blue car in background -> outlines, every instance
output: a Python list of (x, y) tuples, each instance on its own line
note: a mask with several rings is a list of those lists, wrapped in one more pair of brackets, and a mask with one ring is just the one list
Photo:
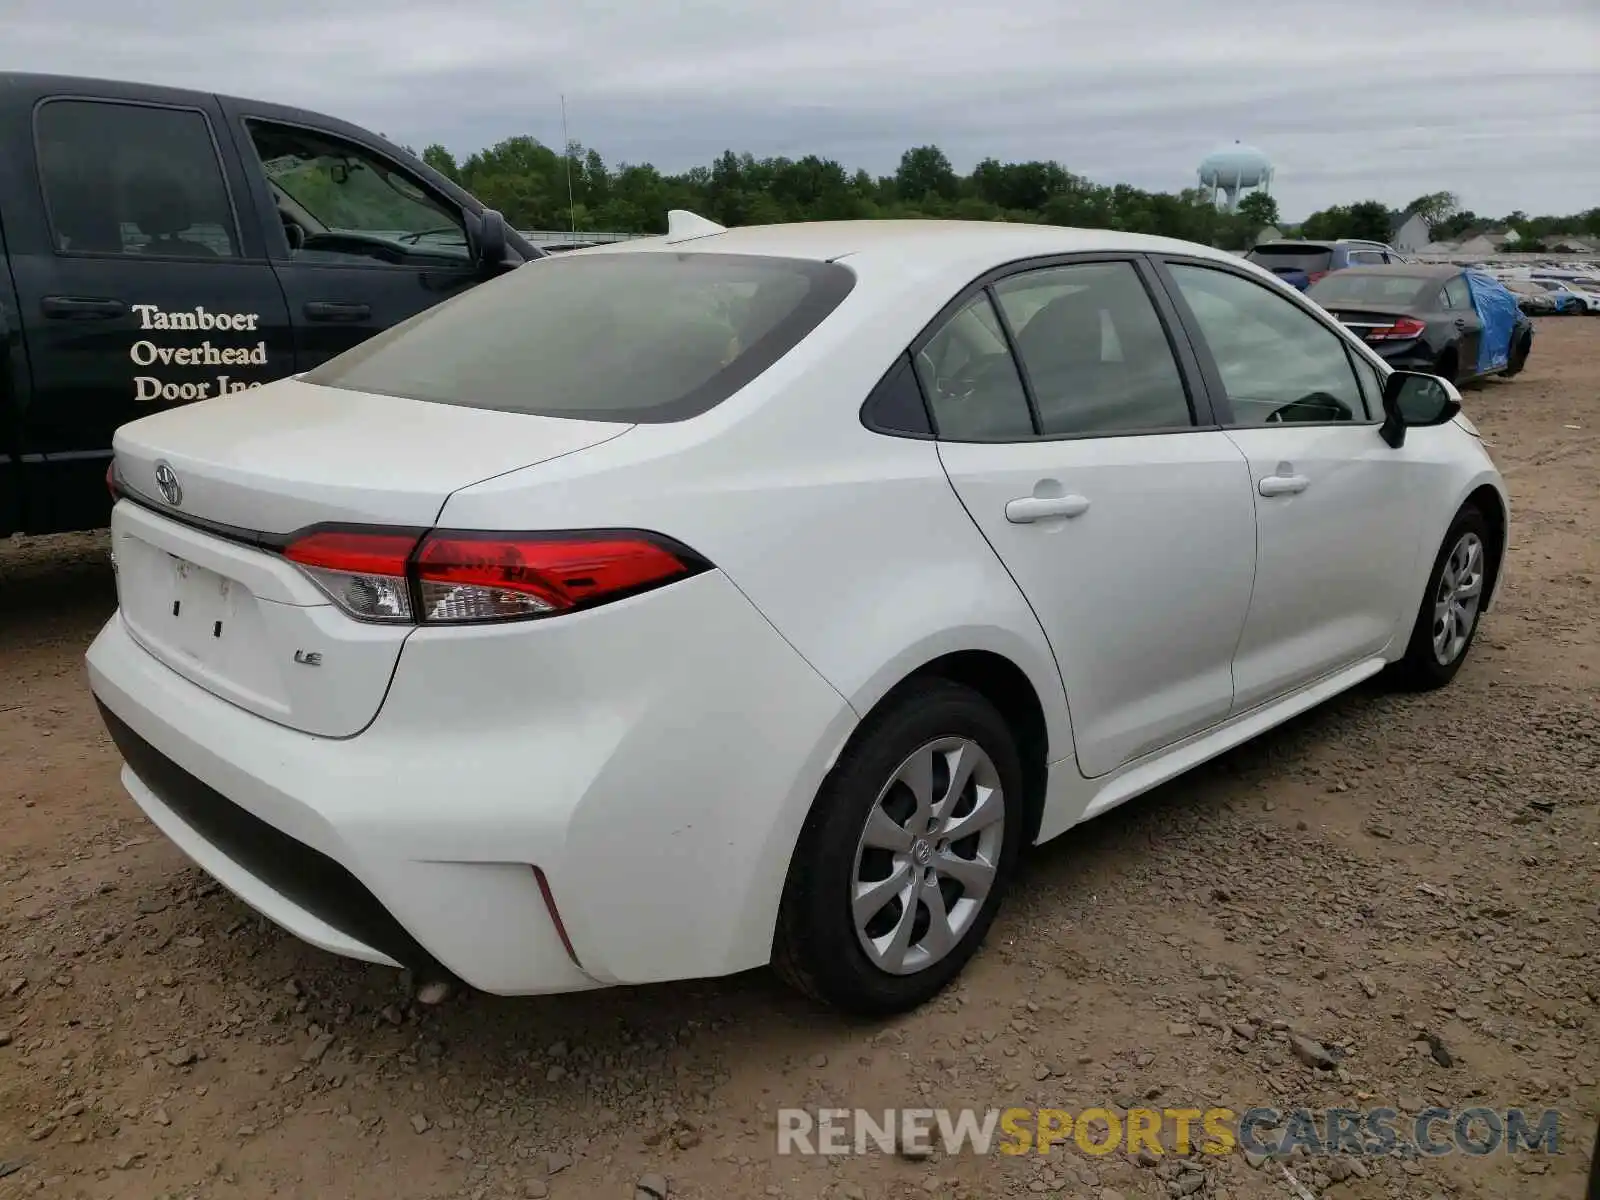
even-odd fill
[(1408, 259), (1386, 243), (1354, 239), (1326, 240), (1279, 240), (1258, 244), (1245, 255), (1246, 260), (1266, 268), (1298, 290), (1305, 291), (1326, 274), (1353, 266), (1373, 266), (1409, 263)]

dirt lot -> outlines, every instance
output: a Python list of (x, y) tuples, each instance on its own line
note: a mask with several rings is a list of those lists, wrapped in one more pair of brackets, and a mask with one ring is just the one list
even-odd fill
[[(333, 958), (287, 938), (186, 864), (126, 800), (82, 675), (81, 654), (113, 606), (113, 585), (99, 536), (0, 544), (0, 1134), (0, 1196), (258, 1198), (633, 1197), (641, 1175), (664, 1175), (674, 1196), (704, 1198), (1294, 1196), (1284, 1170), (1237, 1154), (1151, 1164), (1059, 1147), (1052, 1156), (778, 1158), (772, 1116), (782, 1106), (1087, 1106), (1500, 1108), (1561, 1109), (1562, 1155), (1304, 1160), (1290, 1166), (1306, 1197), (1578, 1196), (1600, 1096), (1600, 446), (1600, 320), (1544, 320), (1528, 372), (1469, 391), (1466, 402), (1509, 479), (1515, 506), (1508, 592), (1454, 686), (1426, 697), (1355, 693), (1042, 850), (962, 985), (927, 1011), (879, 1026), (822, 1016), (761, 973), (710, 983), (547, 999), (459, 997), (431, 1009), (409, 1003), (399, 974)], [(1339, 1059), (1332, 1071), (1302, 1063), (1288, 1031), (1315, 1037)]]

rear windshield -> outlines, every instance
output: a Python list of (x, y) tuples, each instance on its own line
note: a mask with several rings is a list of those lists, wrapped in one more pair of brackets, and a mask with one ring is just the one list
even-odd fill
[(1309, 289), (1306, 295), (1320, 303), (1378, 303), (1403, 306), (1410, 306), (1427, 287), (1436, 290), (1444, 286), (1445, 279), (1391, 274), (1363, 274), (1336, 272), (1322, 278)]
[(307, 383), (474, 408), (614, 422), (671, 422), (706, 412), (748, 384), (806, 337), (849, 293), (856, 277), (846, 267), (822, 262), (769, 257), (645, 251), (541, 258), (408, 320), (305, 374)]
[(1270, 270), (1298, 270), (1310, 273), (1327, 270), (1332, 260), (1332, 251), (1326, 248), (1286, 245), (1266, 245), (1256, 247), (1247, 253), (1246, 259)]

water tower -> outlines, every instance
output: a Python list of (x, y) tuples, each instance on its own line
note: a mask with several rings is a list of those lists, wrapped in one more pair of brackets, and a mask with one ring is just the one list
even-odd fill
[(1259, 150), (1237, 141), (1208, 155), (1199, 166), (1198, 177), (1200, 186), (1211, 193), (1214, 201), (1220, 196), (1221, 202), (1219, 206), (1230, 212), (1236, 211), (1242, 194), (1254, 190), (1270, 194), (1273, 172), (1271, 161)]

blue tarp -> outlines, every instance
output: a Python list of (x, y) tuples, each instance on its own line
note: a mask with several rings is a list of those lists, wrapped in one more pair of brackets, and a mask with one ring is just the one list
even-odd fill
[(1520, 310), (1515, 296), (1497, 280), (1480, 272), (1466, 271), (1466, 276), (1475, 309), (1484, 327), (1479, 343), (1477, 373), (1481, 374), (1503, 369), (1509, 362), (1511, 341)]

